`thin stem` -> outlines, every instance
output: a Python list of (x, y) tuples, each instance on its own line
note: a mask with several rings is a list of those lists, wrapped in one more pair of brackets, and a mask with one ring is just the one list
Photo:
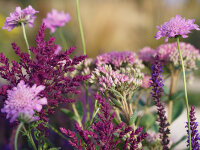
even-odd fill
[(183, 60), (180, 48), (179, 41), (179, 37), (177, 37), (177, 43), (179, 54), (181, 61), (181, 62), (183, 73), (184, 88), (185, 93), (185, 97), (187, 112), (188, 126), (189, 141), (189, 149), (191, 150), (191, 132), (190, 125), (189, 110), (189, 106), (188, 102), (187, 89), (186, 81), (185, 68), (183, 62)]
[(82, 42), (83, 54), (86, 55), (86, 49), (84, 35), (82, 26), (80, 14), (79, 7), (79, 0), (76, 0), (76, 3), (77, 15), (79, 26), (80, 33)]
[(56, 133), (63, 138), (68, 141), (68, 139), (57, 129), (51, 125), (49, 124), (48, 126)]
[(25, 132), (25, 133), (29, 140), (34, 150), (37, 150), (37, 148), (31, 134), (29, 130), (28, 132), (23, 124), (23, 128)]
[(24, 123), (22, 121), (18, 126), (15, 136), (15, 139), (14, 144), (15, 150), (18, 150), (17, 145), (19, 133)]
[(25, 41), (28, 51), (28, 53), (30, 56), (31, 59), (31, 53), (29, 49), (29, 45), (26, 34), (24, 23), (22, 22), (21, 24), (23, 32), (23, 34)]
[(72, 108), (76, 117), (77, 117), (77, 121), (81, 128), (82, 127), (83, 127), (80, 116), (79, 116), (78, 112), (74, 103), (72, 103)]
[(64, 49), (68, 49), (69, 48), (64, 36), (62, 31), (60, 27), (58, 30), (60, 38), (61, 39), (64, 46)]

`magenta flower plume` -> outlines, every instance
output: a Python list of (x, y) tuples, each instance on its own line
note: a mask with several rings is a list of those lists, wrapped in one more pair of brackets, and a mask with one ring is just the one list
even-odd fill
[[(0, 91), (2, 96), (6, 96), (5, 90), (12, 88), (9, 86), (13, 85), (16, 86), (19, 80), (24, 80), (28, 85), (32, 86), (33, 84), (40, 85), (44, 85), (46, 88), (41, 92), (41, 96), (47, 98), (48, 102), (48, 106), (41, 110), (39, 114), (40, 119), (46, 122), (48, 121), (48, 116), (54, 113), (59, 104), (64, 103), (68, 103), (76, 101), (72, 97), (72, 95), (80, 93), (80, 91), (78, 88), (81, 84), (81, 82), (86, 80), (91, 76), (89, 75), (84, 76), (78, 75), (72, 77), (68, 75), (75, 70), (75, 66), (84, 60), (87, 56), (75, 56), (71, 58), (69, 57), (75, 49), (75, 47), (70, 48), (70, 49), (63, 52), (62, 51), (57, 54), (54, 53), (57, 51), (58, 46), (54, 44), (55, 38), (53, 37), (46, 41), (45, 38), (45, 29), (46, 29), (44, 25), (42, 25), (36, 37), (36, 47), (30, 47), (30, 49), (33, 53), (35, 57), (32, 61), (28, 54), (21, 52), (20, 48), (18, 47), (16, 43), (13, 43), (12, 46), (15, 52), (20, 58), (20, 62), (13, 61), (9, 62), (9, 59), (5, 57), (3, 53), (0, 54), (0, 60), (1, 64), (0, 69), (0, 76), (5, 79), (9, 82), (8, 86), (3, 86)], [(59, 62), (63, 61), (67, 62), (64, 65)]]
[(16, 7), (16, 10), (12, 13), (10, 13), (10, 16), (6, 18), (6, 20), (5, 25), (1, 28), (4, 29), (8, 29), (6, 30), (10, 31), (16, 27), (19, 26), (21, 26), (21, 23), (28, 24), (29, 24), (29, 27), (33, 27), (34, 19), (35, 21), (36, 17), (35, 14), (39, 12), (32, 8), (33, 7), (29, 5), (27, 8), (23, 9), (20, 8), (22, 7)]
[[(94, 150), (98, 149), (103, 150), (117, 150), (119, 149), (117, 145), (123, 141), (122, 139), (125, 139), (125, 142), (121, 143), (124, 145), (122, 149), (133, 150), (139, 150), (140, 144), (146, 137), (147, 135), (146, 133), (142, 133), (142, 128), (139, 127), (135, 130), (132, 129), (132, 127), (128, 127), (124, 129), (123, 130), (124, 123), (121, 123), (118, 125), (116, 127), (112, 121), (115, 116), (115, 114), (114, 113), (110, 113), (110, 110), (109, 103), (106, 102), (104, 98), (103, 98), (99, 95), (95, 95), (95, 99), (97, 99), (98, 103), (101, 104), (101, 111), (98, 115), (98, 120), (95, 120), (88, 131), (83, 129), (77, 124), (75, 126), (76, 129), (82, 139), (82, 141), (77, 139), (76, 134), (77, 133), (63, 128), (60, 128), (61, 132), (63, 133), (70, 138), (69, 143), (75, 148), (79, 150), (84, 147), (88, 150)], [(118, 135), (120, 136), (115, 136)]]
[[(195, 113), (195, 109), (192, 105), (190, 112), (190, 120), (191, 134), (191, 138), (192, 150), (200, 150), (200, 146), (199, 142), (200, 140), (200, 136), (197, 129), (198, 125), (198, 123), (196, 121)], [(189, 147), (189, 135), (188, 138), (187, 143), (187, 147)], [(187, 135), (188, 133), (188, 122), (186, 126), (187, 130)]]
[(65, 26), (65, 24), (71, 20), (71, 18), (69, 14), (64, 12), (65, 11), (59, 12), (58, 11), (54, 9), (51, 11), (53, 12), (47, 13), (47, 17), (43, 19), (43, 23), (47, 26), (46, 27), (50, 29), (53, 34), (56, 30), (56, 28)]
[(166, 43), (168, 40), (168, 38), (173, 38), (178, 36), (182, 36), (183, 38), (187, 38), (188, 36), (187, 34), (191, 33), (191, 30), (200, 30), (198, 25), (193, 23), (195, 22), (195, 19), (187, 19), (187, 21), (184, 17), (183, 19), (180, 15), (176, 15), (176, 17), (171, 18), (171, 20), (165, 23), (159, 27), (158, 25), (157, 28), (159, 30), (156, 34), (155, 38), (158, 39), (160, 39), (162, 37), (166, 37), (165, 40)]
[(7, 90), (7, 99), (5, 102), (4, 107), (0, 110), (4, 113), (7, 113), (7, 119), (10, 118), (10, 121), (11, 123), (17, 120), (21, 115), (24, 116), (28, 116), (28, 118), (32, 120), (32, 121), (37, 119), (37, 117), (34, 117), (35, 111), (40, 112), (42, 109), (42, 105), (47, 105), (47, 100), (44, 96), (42, 99), (39, 95), (39, 93), (45, 89), (45, 86), (41, 85), (37, 86), (36, 85), (35, 83), (32, 87), (30, 87), (27, 85), (25, 83), (22, 79), (17, 85), (17, 87), (13, 87), (11, 90)]
[(169, 123), (167, 121), (166, 112), (164, 106), (165, 105), (161, 102), (161, 98), (163, 93), (163, 82), (161, 73), (163, 72), (160, 60), (158, 54), (155, 58), (155, 61), (153, 66), (152, 67), (151, 85), (152, 89), (152, 96), (154, 101), (157, 108), (158, 119), (159, 125), (159, 131), (161, 135), (160, 137), (162, 141), (163, 142), (161, 142), (163, 146), (163, 150), (169, 150), (169, 136), (168, 136), (170, 133), (169, 127)]

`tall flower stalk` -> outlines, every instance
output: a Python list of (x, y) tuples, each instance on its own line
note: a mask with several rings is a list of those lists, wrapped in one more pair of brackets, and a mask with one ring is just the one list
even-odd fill
[(189, 110), (189, 106), (187, 92), (187, 86), (186, 81), (185, 68), (183, 63), (183, 59), (182, 54), (180, 48), (179, 41), (179, 37), (175, 38), (177, 39), (177, 45), (180, 58), (181, 62), (182, 69), (183, 75), (184, 86), (185, 98), (187, 112), (188, 126), (189, 141), (190, 149), (191, 150), (191, 134), (190, 123)]
[(27, 47), (28, 53), (30, 56), (31, 59), (31, 53), (29, 47), (29, 45), (26, 34), (25, 27), (25, 26), (23, 22), (21, 24), (24, 38), (25, 42)]
[(18, 150), (18, 146), (17, 145), (19, 133), (23, 125), (23, 122), (22, 122), (18, 125), (15, 136), (14, 146), (15, 150)]
[(86, 48), (85, 43), (84, 34), (83, 30), (82, 25), (80, 14), (79, 7), (79, 0), (76, 0), (76, 3), (77, 15), (79, 26), (80, 33), (82, 42), (83, 54), (86, 55)]

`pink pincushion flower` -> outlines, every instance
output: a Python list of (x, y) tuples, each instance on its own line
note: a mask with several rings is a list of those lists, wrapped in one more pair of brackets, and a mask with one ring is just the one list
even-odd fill
[(65, 24), (71, 20), (71, 18), (69, 14), (64, 12), (65, 11), (59, 12), (58, 11), (54, 9), (51, 11), (53, 12), (47, 13), (47, 17), (43, 19), (43, 23), (45, 23), (46, 27), (50, 29), (53, 34), (56, 30), (56, 28), (65, 26)]
[(27, 86), (23, 80), (22, 80), (18, 83), (17, 87), (12, 88), (11, 90), (7, 90), (7, 99), (5, 102), (4, 107), (0, 110), (4, 113), (7, 113), (7, 119), (10, 118), (10, 121), (11, 123), (17, 120), (19, 117), (24, 115), (29, 117), (33, 121), (39, 118), (34, 116), (35, 112), (35, 111), (40, 112), (42, 108), (42, 105), (46, 105), (47, 103), (47, 99), (44, 97), (42, 98), (37, 95), (46, 88), (42, 85), (38, 86), (37, 87), (35, 83), (32, 87)]
[(145, 62), (153, 62), (154, 57), (155, 53), (155, 50), (149, 47), (145, 47), (139, 51), (138, 54), (139, 59), (140, 59)]
[(14, 28), (21, 25), (21, 23), (28, 24), (29, 24), (29, 27), (33, 27), (34, 19), (35, 21), (36, 17), (35, 14), (39, 12), (32, 8), (33, 7), (29, 5), (27, 8), (23, 9), (20, 8), (22, 7), (16, 7), (16, 10), (12, 13), (10, 13), (10, 16), (6, 18), (6, 20), (5, 25), (1, 28), (4, 29), (8, 29), (8, 31), (10, 31)]
[(166, 43), (168, 40), (168, 38), (172, 38), (178, 36), (182, 36), (183, 38), (187, 38), (188, 36), (187, 34), (191, 33), (190, 29), (191, 30), (200, 30), (198, 25), (193, 23), (195, 22), (195, 19), (189, 19), (185, 20), (187, 19), (181, 17), (180, 15), (176, 15), (176, 17), (171, 18), (171, 20), (167, 22), (166, 21), (163, 25), (159, 26), (161, 27), (157, 26), (158, 31), (159, 30), (156, 34), (155, 38), (158, 39), (160, 39), (162, 37), (166, 37), (165, 40)]

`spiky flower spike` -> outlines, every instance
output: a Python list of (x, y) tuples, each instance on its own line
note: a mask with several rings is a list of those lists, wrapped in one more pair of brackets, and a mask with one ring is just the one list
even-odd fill
[[(200, 150), (200, 143), (199, 145), (200, 136), (197, 129), (198, 125), (198, 123), (196, 121), (195, 113), (195, 109), (192, 105), (191, 107), (190, 114), (190, 120), (191, 134), (191, 138), (192, 150)], [(189, 147), (189, 135), (188, 138), (187, 143), (187, 147)], [(188, 133), (188, 121), (186, 126), (187, 130), (187, 135)]]
[(166, 113), (164, 106), (165, 105), (161, 102), (161, 98), (163, 93), (163, 82), (161, 73), (163, 72), (160, 60), (158, 55), (155, 56), (155, 61), (153, 66), (152, 67), (151, 85), (153, 91), (152, 92), (152, 96), (155, 103), (157, 107), (158, 120), (159, 124), (159, 131), (161, 134), (160, 139), (161, 137), (163, 148), (163, 150), (169, 150), (169, 146), (168, 146), (170, 141), (169, 140), (169, 136), (168, 136), (170, 133), (169, 127), (169, 123), (167, 122), (167, 118), (165, 113)]

